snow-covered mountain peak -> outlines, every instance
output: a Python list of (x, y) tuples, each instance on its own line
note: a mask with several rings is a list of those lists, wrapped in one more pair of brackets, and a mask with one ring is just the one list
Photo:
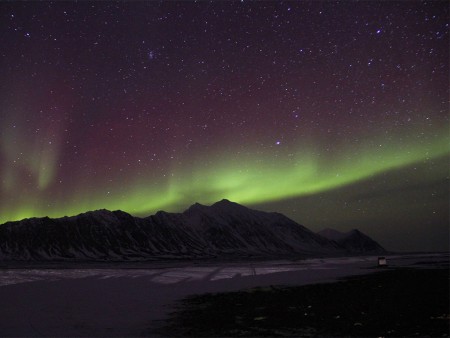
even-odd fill
[(82, 213), (78, 214), (78, 215), (72, 217), (84, 216), (82, 215), (89, 216), (104, 215), (108, 215), (112, 213), (112, 211), (105, 209), (98, 209), (96, 210), (89, 211)]
[(188, 215), (206, 212), (210, 207), (207, 206), (196, 202), (184, 211), (183, 214)]
[(252, 213), (259, 213), (259, 211), (251, 210), (246, 207), (234, 202), (232, 202), (226, 199), (224, 199), (209, 206), (198, 203), (193, 204), (186, 210), (182, 213), (188, 216), (197, 215), (207, 215), (213, 217), (217, 217), (221, 215), (231, 215), (235, 216), (237, 215), (244, 216), (244, 214)]
[(229, 201), (228, 199), (223, 199), (219, 201), (212, 204), (212, 206), (219, 207), (229, 207), (236, 206), (243, 207), (243, 206), (237, 203)]
[(69, 217), (70, 219), (81, 218), (91, 218), (100, 220), (109, 221), (116, 218), (116, 217), (112, 211), (105, 209), (97, 209), (99, 210), (90, 211), (73, 216)]
[(213, 204), (210, 208), (216, 212), (223, 212), (232, 214), (246, 212), (252, 211), (252, 210), (244, 206), (234, 202), (232, 202), (226, 199), (222, 199), (222, 200)]

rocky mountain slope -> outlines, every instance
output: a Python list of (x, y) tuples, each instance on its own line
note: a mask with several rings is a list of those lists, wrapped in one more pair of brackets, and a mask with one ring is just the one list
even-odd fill
[[(80, 261), (120, 261), (179, 258), (234, 257), (298, 255), (344, 255), (347, 251), (346, 246), (317, 234), (279, 213), (271, 213), (253, 210), (227, 200), (223, 200), (210, 206), (195, 204), (182, 213), (169, 213), (162, 211), (145, 218), (134, 217), (122, 211), (97, 210), (70, 217), (51, 219), (47, 217), (26, 219), (18, 222), (9, 222), (0, 226), (0, 260), (32, 260), (45, 261), (49, 260)], [(365, 251), (355, 251), (361, 254)]]
[(358, 230), (354, 229), (350, 231), (345, 233), (332, 229), (325, 229), (317, 233), (326, 238), (334, 241), (350, 253), (385, 253), (386, 251), (382, 246), (372, 239)]

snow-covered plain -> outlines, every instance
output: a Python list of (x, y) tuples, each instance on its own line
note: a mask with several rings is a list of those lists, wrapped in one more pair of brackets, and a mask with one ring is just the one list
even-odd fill
[[(344, 276), (370, 273), (376, 271), (377, 257), (365, 257), (311, 259), (300, 261), (253, 261), (249, 262), (151, 263), (131, 266), (111, 264), (93, 268), (4, 268), (0, 270), (0, 336), (154, 336), (152, 329), (157, 328), (172, 310), (177, 300), (190, 295), (208, 292), (232, 291), (252, 287), (274, 285), (301, 285), (331, 281)], [(389, 266), (428, 266), (436, 262), (448, 262), (449, 254), (411, 254), (387, 256)]]

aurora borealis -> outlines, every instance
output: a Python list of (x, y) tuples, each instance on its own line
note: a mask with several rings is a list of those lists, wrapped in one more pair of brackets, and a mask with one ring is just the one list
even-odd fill
[(180, 211), (195, 202), (209, 204), (224, 198), (252, 207), (281, 212), (315, 231), (330, 226), (344, 231), (357, 227), (393, 250), (448, 250), (449, 70), (449, 14), (447, 2), (376, 2), (5, 2), (0, 4), (1, 59), (0, 122), (0, 223), (30, 217), (72, 215), (95, 209), (119, 209), (143, 217), (159, 210)]

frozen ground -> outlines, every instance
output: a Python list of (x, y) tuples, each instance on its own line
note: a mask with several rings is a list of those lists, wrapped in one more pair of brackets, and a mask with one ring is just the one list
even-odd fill
[[(351, 257), (345, 258), (312, 259), (301, 261), (280, 261), (217, 263), (160, 263), (141, 265), (137, 268), (116, 267), (64, 269), (0, 269), (0, 336), (134, 336), (151, 335), (152, 328), (158, 327), (162, 321), (173, 308), (174, 302), (188, 295), (209, 292), (232, 291), (251, 287), (273, 285), (301, 285), (334, 280), (344, 276), (368, 273), (375, 270), (377, 257)], [(448, 253), (387, 256), (389, 266), (409, 266), (428, 267), (440, 262), (448, 263), (449, 257)]]

